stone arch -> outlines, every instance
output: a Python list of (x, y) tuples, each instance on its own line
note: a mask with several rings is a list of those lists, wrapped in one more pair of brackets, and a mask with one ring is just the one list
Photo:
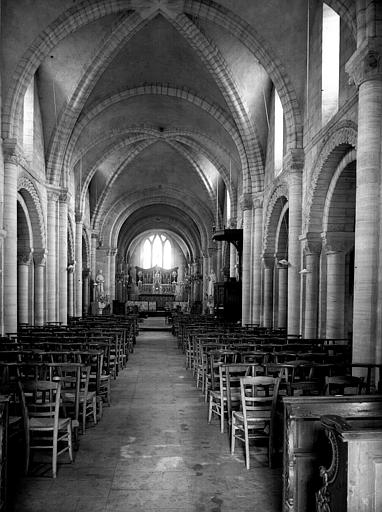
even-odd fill
[[(332, 232), (339, 231), (343, 232), (354, 233), (355, 228), (354, 224), (355, 218), (355, 200), (356, 178), (355, 172), (356, 162), (356, 150), (351, 150), (340, 162), (335, 171), (329, 186), (325, 201), (322, 219), (322, 232)], [(349, 189), (354, 192), (353, 203), (349, 200), (348, 193)], [(347, 172), (346, 180), (342, 180), (344, 172)], [(335, 216), (335, 223), (330, 219)], [(343, 197), (335, 197), (339, 195)], [(339, 203), (339, 207), (335, 206)]]
[(26, 203), (19, 192), (17, 195), (17, 214), (18, 218), (17, 227), (17, 250), (18, 254), (15, 257), (19, 255), (23, 258), (28, 257), (29, 259), (30, 254), (33, 249), (33, 229), (29, 211)]
[(263, 250), (264, 254), (273, 255), (276, 253), (276, 238), (280, 219), (285, 206), (288, 202), (287, 197), (288, 195), (286, 186), (280, 184), (273, 192), (268, 202), (266, 211), (263, 236)]
[[(69, 168), (68, 162), (70, 159), (79, 136), (84, 127), (96, 116), (109, 107), (118, 102), (139, 96), (146, 95), (155, 95), (166, 96), (172, 98), (181, 98), (206, 112), (229, 133), (236, 146), (241, 162), (242, 167), (245, 160), (245, 149), (239, 134), (234, 124), (220, 106), (209, 102), (204, 98), (202, 98), (189, 88), (185, 87), (180, 88), (168, 83), (155, 83), (148, 84), (123, 91), (97, 103), (84, 115), (76, 126), (74, 130), (68, 145), (67, 155), (65, 159), (65, 167)], [(161, 134), (156, 127), (155, 132), (152, 126), (131, 126), (132, 130), (136, 129), (138, 136), (141, 131), (152, 137), (166, 136), (166, 133)], [(103, 136), (91, 143), (96, 144), (106, 138)], [(107, 138), (111, 135), (120, 134), (117, 132), (108, 132)]]
[(18, 192), (25, 202), (31, 222), (31, 226), (33, 235), (33, 248), (36, 250), (43, 250), (46, 246), (46, 237), (44, 216), (41, 204), (41, 200), (36, 188), (30, 179), (28, 179), (25, 175), (21, 175), (17, 183)]
[(321, 232), (322, 222), (322, 214), (324, 207), (326, 195), (335, 170), (346, 154), (356, 148), (357, 142), (357, 127), (352, 121), (348, 120), (339, 123), (329, 130), (323, 142), (323, 145), (313, 166), (313, 171), (310, 183), (305, 211), (303, 218), (303, 227), (302, 232)]

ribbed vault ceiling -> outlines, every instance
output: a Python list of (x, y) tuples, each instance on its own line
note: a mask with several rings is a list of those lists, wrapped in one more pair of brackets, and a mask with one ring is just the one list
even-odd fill
[(301, 113), (299, 109), (304, 93), (307, 13), (305, 0), (240, 0), (236, 1), (162, 0), (34, 0), (18, 0), (16, 10), (8, 1), (4, 14), (5, 66), (15, 71), (4, 76), (3, 88), (9, 91), (5, 107), (9, 117), (16, 116), (21, 103), (19, 96), (36, 73), (42, 121), (48, 180), (53, 184), (67, 186), (74, 180), (76, 191), (81, 187), (82, 193), (76, 200), (76, 208), (81, 210), (89, 192), (92, 228), (112, 244), (117, 242), (125, 249), (141, 233), (150, 229), (163, 229), (184, 237), (186, 247), (195, 254), (207, 248), (216, 210), (216, 187), (218, 175), (230, 191), (234, 218), (240, 193), (262, 190), (268, 138), (267, 110), (274, 85), (278, 88), (287, 116), (287, 135), (290, 146), (296, 145), (301, 138)]

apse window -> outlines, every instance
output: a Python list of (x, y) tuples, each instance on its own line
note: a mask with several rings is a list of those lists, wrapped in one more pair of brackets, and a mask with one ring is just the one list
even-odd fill
[(322, 125), (324, 126), (333, 116), (338, 110), (339, 84), (339, 68), (340, 46), (340, 16), (334, 10), (324, 3), (323, 6), (322, 31)]
[(283, 159), (284, 137), (284, 122), (283, 109), (280, 98), (276, 90), (275, 90), (274, 113), (274, 160), (275, 174), (278, 175), (282, 171)]
[(146, 238), (141, 245), (141, 260), (143, 268), (150, 268), (157, 266), (168, 269), (172, 267), (172, 246), (170, 241), (165, 234), (153, 234)]

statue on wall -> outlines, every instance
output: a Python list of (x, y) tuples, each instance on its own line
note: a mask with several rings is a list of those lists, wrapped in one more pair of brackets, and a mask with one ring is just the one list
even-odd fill
[(96, 281), (97, 285), (98, 296), (103, 296), (104, 292), (104, 283), (105, 279), (104, 277), (101, 269), (100, 268), (96, 277)]
[(208, 277), (208, 297), (213, 297), (214, 295), (214, 285), (216, 282), (216, 275), (213, 269), (212, 269)]

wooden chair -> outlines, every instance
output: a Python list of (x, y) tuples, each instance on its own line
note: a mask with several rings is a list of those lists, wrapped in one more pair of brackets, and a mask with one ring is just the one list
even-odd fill
[(61, 381), (50, 381), (35, 380), (21, 382), (21, 394), (26, 413), (26, 456), (25, 471), (28, 472), (31, 455), (32, 450), (50, 450), (52, 453), (52, 472), (53, 478), (56, 478), (57, 472), (57, 457), (68, 450), (71, 463), (73, 461), (72, 440), (72, 426), (70, 418), (60, 418)]
[(365, 386), (364, 382), (363, 377), (357, 377), (349, 375), (337, 375), (333, 376), (325, 376), (325, 382), (324, 395), (330, 395), (361, 394), (363, 389)]
[(243, 441), (245, 448), (245, 454), (246, 468), (250, 469), (249, 440), (268, 439), (268, 459), (269, 467), (272, 467), (273, 447), (274, 427), (278, 394), (280, 379), (271, 377), (250, 377), (242, 377), (240, 381), (241, 397), (241, 407), (240, 411), (232, 411), (232, 418), (231, 445), (231, 454), (234, 453), (236, 439)]
[(71, 417), (77, 419), (81, 418), (81, 428), (83, 434), (86, 428), (86, 420), (90, 417), (96, 425), (97, 423), (97, 416), (96, 391), (89, 391), (90, 366), (84, 366), (80, 365), (74, 366), (60, 366), (60, 374), (62, 386), (61, 392), (62, 396), (62, 404), (65, 409), (67, 414), (72, 411)]

